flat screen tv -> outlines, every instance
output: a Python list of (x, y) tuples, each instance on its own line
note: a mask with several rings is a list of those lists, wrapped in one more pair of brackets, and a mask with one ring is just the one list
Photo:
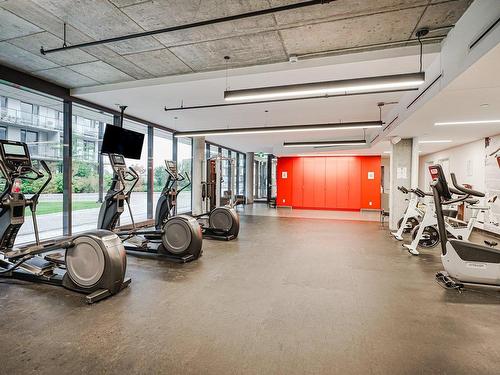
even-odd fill
[(116, 126), (107, 124), (105, 129), (101, 149), (101, 153), (106, 154), (122, 154), (125, 158), (136, 159), (140, 159), (144, 140), (144, 134), (133, 131)]

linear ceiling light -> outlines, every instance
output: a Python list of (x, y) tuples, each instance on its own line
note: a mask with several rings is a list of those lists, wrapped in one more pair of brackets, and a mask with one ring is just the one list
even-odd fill
[(425, 80), (425, 72), (413, 73), (383, 76), (319, 82), (269, 87), (256, 88), (227, 91), (224, 92), (224, 97), (226, 101), (248, 100), (269, 99), (298, 96), (326, 95), (343, 92), (380, 90), (386, 90), (407, 87), (411, 87), (421, 85)]
[(235, 128), (193, 131), (181, 132), (174, 133), (174, 136), (178, 138), (183, 137), (197, 137), (219, 135), (231, 135), (252, 134), (273, 133), (296, 132), (321, 131), (328, 130), (362, 129), (377, 128), (382, 128), (382, 121), (366, 121), (364, 122), (329, 123), (323, 124), (295, 125), (263, 127)]
[(442, 143), (450, 143), (453, 141), (451, 140), (423, 140), (418, 142), (421, 144), (425, 144)]
[(487, 124), (500, 123), (500, 119), (496, 119), (498, 120), (487, 120), (467, 121), (462, 121), (442, 122), (437, 122), (433, 125), (438, 126), (459, 125), (481, 124)]
[(284, 142), (282, 147), (319, 147), (342, 146), (361, 146), (367, 144), (365, 140), (348, 140), (344, 141), (324, 141), (302, 142)]

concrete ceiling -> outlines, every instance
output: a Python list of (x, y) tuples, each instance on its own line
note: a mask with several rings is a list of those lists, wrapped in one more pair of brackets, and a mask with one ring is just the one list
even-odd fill
[[(306, 54), (412, 38), (416, 29), (424, 26), (436, 28), (455, 24), (473, 0), (338, 0), (329, 4), (188, 30), (61, 52), (43, 56), (39, 52), (40, 47), (53, 48), (62, 46), (63, 22), (67, 23), (67, 43), (73, 44), (208, 19), (297, 2), (299, 0), (150, 0), (78, 0), (0, 0), (0, 63), (19, 69), (69, 88), (91, 86), (197, 72), (225, 69), (224, 55), (231, 55), (230, 68), (284, 62), (293, 54)], [(447, 32), (442, 29), (437, 35)]]
[[(405, 73), (419, 71), (418, 47), (404, 47), (404, 48), (321, 58), (293, 63), (283, 63), (231, 70), (227, 83), (224, 72), (197, 73), (177, 79), (173, 77), (131, 82), (72, 90), (74, 96), (110, 107), (122, 104), (128, 105), (127, 113), (179, 131), (249, 127), (379, 120), (378, 102), (396, 103), (405, 92), (372, 94), (308, 100), (243, 105), (192, 110), (164, 111), (165, 106), (169, 108), (224, 103), (223, 92), (228, 85), (232, 89), (352, 78)], [(283, 142), (331, 140), (363, 139), (365, 134), (359, 130), (328, 131), (221, 136), (209, 136), (207, 140), (243, 151), (261, 151), (282, 155), (288, 153), (303, 152), (308, 150), (282, 148)], [(423, 57), (424, 69), (440, 55), (431, 46), (427, 46)], [(366, 140), (371, 140), (379, 129), (371, 129), (366, 131)], [(392, 105), (388, 105), (382, 111), (387, 112)]]

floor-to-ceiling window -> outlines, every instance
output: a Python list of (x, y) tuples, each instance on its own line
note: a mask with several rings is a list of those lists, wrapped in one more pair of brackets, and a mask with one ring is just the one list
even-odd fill
[(155, 212), (157, 203), (161, 192), (164, 187), (168, 177), (168, 175), (165, 169), (165, 160), (173, 160), (173, 141), (171, 133), (158, 129), (154, 129), (153, 148), (153, 186), (154, 190), (153, 201), (153, 216)]
[[(221, 194), (223, 197), (226, 196), (230, 189), (229, 172), (229, 168), (230, 164), (228, 159), (223, 159), (221, 163)], [(229, 151), (223, 147), (222, 152), (222, 157), (227, 158), (229, 158)]]
[[(177, 153), (177, 161), (179, 173), (186, 174), (186, 172), (191, 179), (192, 173), (192, 140), (189, 138), (178, 138)], [(192, 208), (191, 186), (187, 186), (179, 195), (177, 199), (177, 213), (190, 212)], [(177, 187), (180, 188), (185, 185), (183, 185)]]
[[(125, 120), (123, 127), (130, 130), (141, 133), (145, 135), (140, 159), (125, 159), (127, 166), (132, 168), (139, 174), (140, 178), (131, 195), (130, 204), (133, 217), (135, 222), (143, 221), (148, 219), (147, 206), (147, 193), (148, 183), (147, 179), (148, 159), (148, 126), (127, 120)], [(128, 208), (126, 208), (120, 218), (120, 224), (130, 224), (131, 220)]]
[(239, 155), (238, 162), (238, 169), (237, 167), (238, 173), (238, 189), (237, 194), (244, 195), (245, 193), (245, 171), (246, 173), (245, 167), (246, 163), (245, 154), (240, 153)]
[[(113, 115), (104, 113), (79, 105), (73, 105), (72, 130), (72, 143), (73, 147), (72, 168), (72, 231), (75, 233), (97, 228), (97, 220), (101, 203), (102, 195), (106, 193), (104, 179), (100, 179), (100, 162), (107, 161), (107, 155), (100, 156), (100, 143), (106, 123), (113, 123)], [(107, 187), (109, 187), (111, 179), (109, 172), (106, 176)]]
[[(25, 142), (27, 143), (35, 169), (41, 169), (40, 160), (45, 160), (52, 174), (52, 180), (40, 196), (37, 209), (38, 225), (41, 240), (63, 235), (63, 200), (62, 183), (63, 179), (62, 136), (63, 125), (59, 115), (63, 110), (63, 104), (61, 100), (46, 95), (42, 95), (17, 87), (0, 84), (0, 138)], [(16, 243), (23, 243), (34, 241), (34, 229), (30, 211), (27, 207), (25, 211), (25, 221), (18, 234)], [(33, 181), (23, 179), (22, 186), (22, 192), (29, 198), (41, 188), (45, 178)], [(1, 184), (2, 189), (5, 182), (3, 178)]]

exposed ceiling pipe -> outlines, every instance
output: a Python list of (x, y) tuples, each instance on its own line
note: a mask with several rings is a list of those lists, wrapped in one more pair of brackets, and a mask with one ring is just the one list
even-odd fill
[(317, 5), (329, 3), (337, 0), (311, 0), (290, 4), (234, 15), (207, 20), (181, 25), (154, 30), (131, 34), (78, 44), (68, 46), (63, 45), (62, 47), (45, 50), (42, 45), (40, 52), (43, 55), (61, 51), (104, 44), (154, 35), (193, 28), (221, 23), (231, 21), (243, 19), (286, 11)]

